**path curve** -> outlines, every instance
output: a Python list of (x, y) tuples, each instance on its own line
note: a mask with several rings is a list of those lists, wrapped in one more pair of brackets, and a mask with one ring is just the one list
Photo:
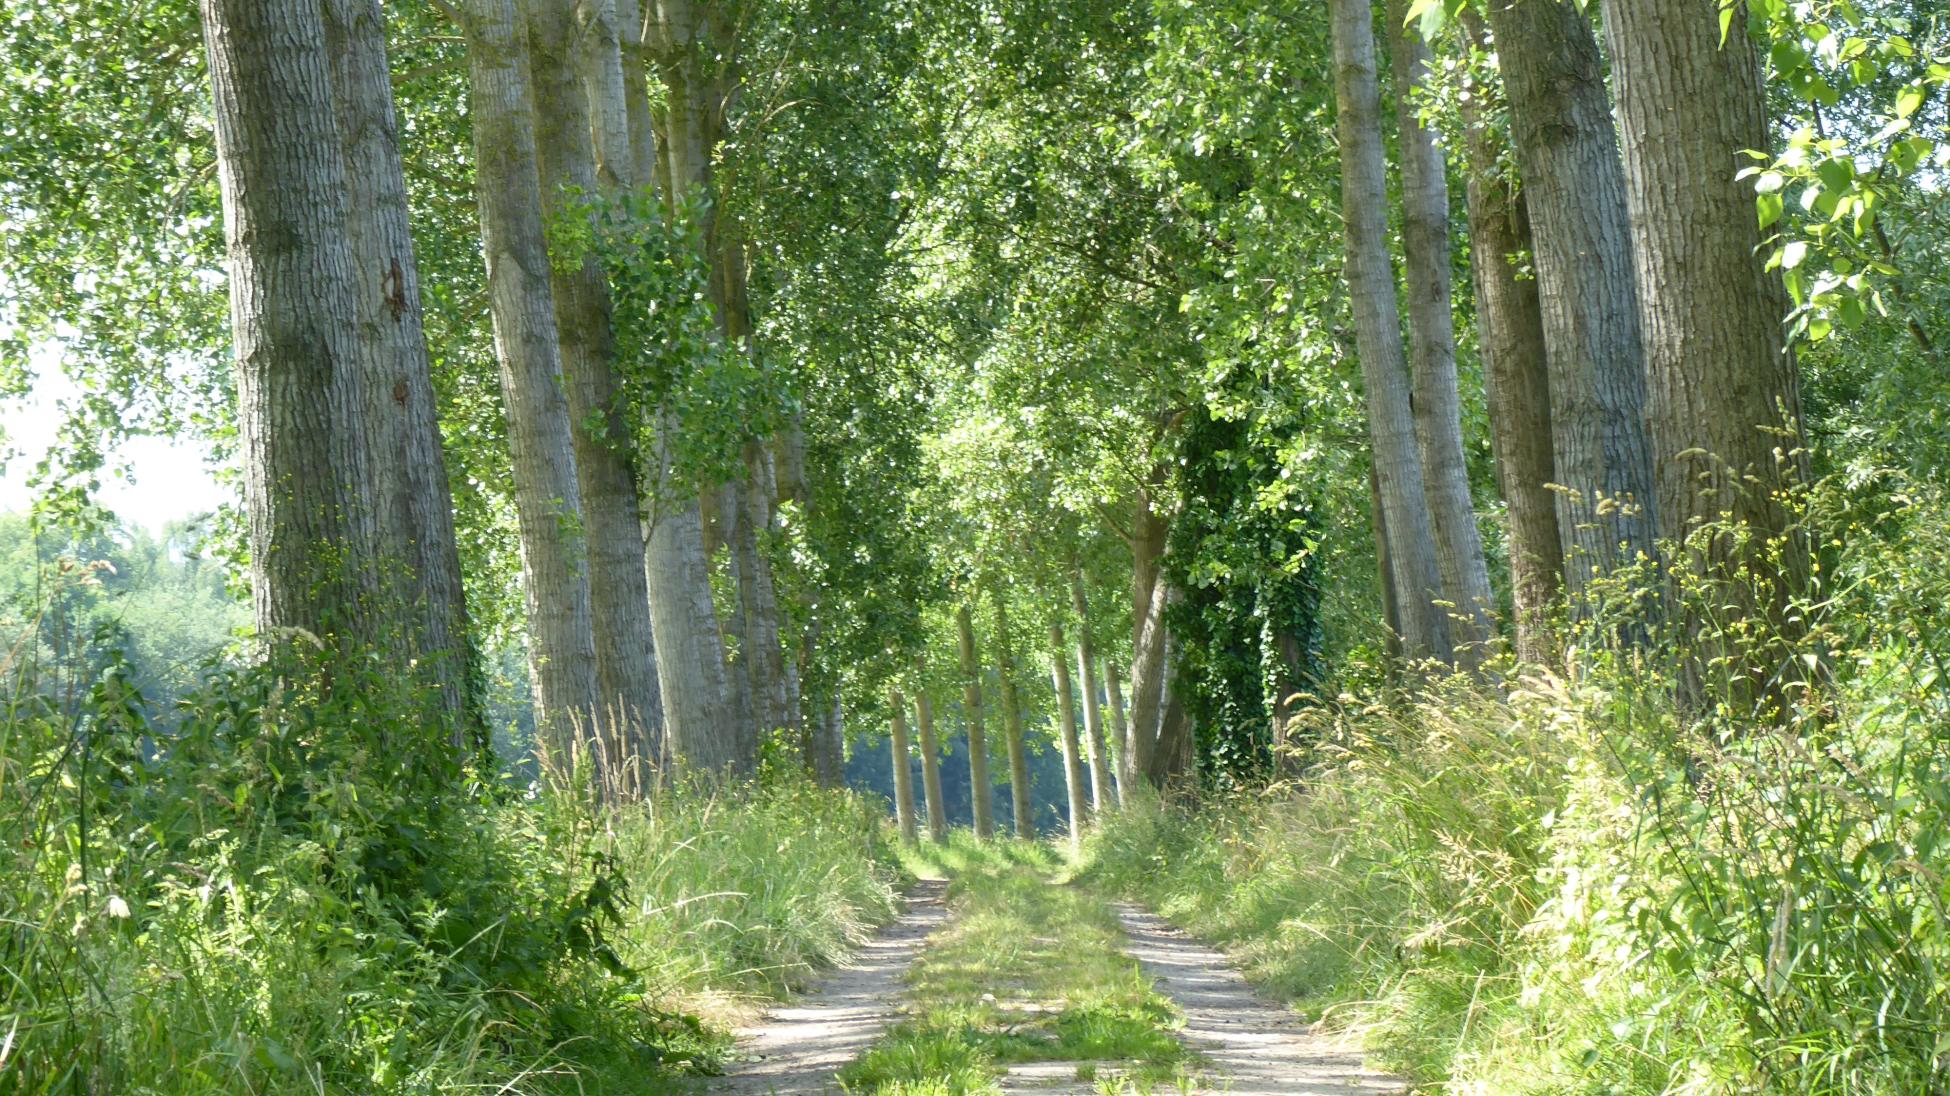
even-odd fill
[(1211, 1063), (1215, 1089), (1237, 1096), (1372, 1096), (1407, 1092), (1407, 1085), (1397, 1078), (1365, 1069), (1359, 1053), (1329, 1043), (1289, 1008), (1261, 997), (1224, 954), (1196, 942), (1150, 913), (1127, 903), (1115, 904), (1128, 940), (1127, 949), (1144, 971), (1186, 1016), (1181, 1038)]
[(947, 921), (944, 881), (920, 881), (907, 894), (905, 911), (855, 954), (851, 962), (826, 976), (808, 992), (769, 1010), (758, 1022), (738, 1030), (740, 1058), (723, 1077), (710, 1080), (708, 1092), (740, 1096), (820, 1093), (837, 1089), (834, 1074), (869, 1047), (898, 1015), (904, 988), (903, 976), (918, 955), (927, 937)]

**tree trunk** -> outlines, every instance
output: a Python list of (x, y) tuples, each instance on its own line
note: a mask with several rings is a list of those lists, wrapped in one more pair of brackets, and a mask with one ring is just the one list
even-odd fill
[(993, 835), (992, 804), (993, 790), (988, 771), (979, 674), (980, 666), (977, 658), (971, 617), (967, 602), (957, 605), (957, 622), (964, 705), (970, 760), (970, 773), (974, 830), (977, 837), (985, 839)]
[(1083, 830), (1087, 822), (1089, 807), (1085, 773), (1081, 761), (1075, 707), (1067, 664), (1068, 650), (1061, 624), (1051, 624), (1050, 635), (1053, 683), (1059, 712), (1061, 753), (1065, 769), (1070, 840), (1073, 851), (1080, 850)]
[(1086, 746), (1091, 778), (1091, 808), (1100, 814), (1114, 798), (1100, 705), (1098, 697), (1098, 681), (1087, 600), (1081, 573), (1077, 572), (1072, 579), (1072, 602), (1079, 621), (1077, 649), (1079, 682), (1083, 691), (1083, 710)]
[(521, 546), (530, 661), (540, 738), (557, 749), (568, 746), (574, 719), (586, 719), (599, 705), (589, 590), (579, 535), (582, 522), (568, 409), (564, 398), (538, 176), (531, 93), (524, 38), (512, 0), (468, 0), (466, 10), (470, 79), (469, 107), (476, 149), (477, 179), (490, 311), (506, 409)]
[(1447, 620), (1435, 602), (1442, 597), (1442, 586), (1413, 415), (1393, 270), (1388, 250), (1387, 194), (1371, 5), (1368, 0), (1330, 0), (1345, 231), (1345, 271), (1356, 328), (1374, 458), (1405, 654), (1412, 658), (1452, 659)]
[(1008, 625), (1005, 602), (998, 585), (990, 584), (989, 589), (996, 614), (997, 626), (995, 645), (1000, 696), (1010, 771), (1011, 795), (1015, 834), (1020, 838), (1034, 839), (1032, 791), (1018, 691), (1014, 680), (1013, 637)]
[[(1750, 528), (1752, 540), (1727, 532), (1690, 545), (1687, 562), (1714, 581), (1713, 601), (1733, 601), (1733, 612), (1785, 623), (1788, 605), (1806, 578), (1790, 545), (1785, 569), (1768, 560), (1767, 540), (1789, 535), (1792, 517), (1784, 503), (1783, 490), (1806, 476), (1798, 371), (1783, 332), (1790, 301), (1778, 276), (1764, 269), (1752, 184), (1734, 176), (1753, 162), (1743, 152), (1770, 148), (1764, 89), (1744, 3), (1735, 5), (1723, 43), (1718, 10), (1670, 0), (1609, 0), (1606, 25), (1623, 136), (1626, 190), (1634, 235), (1660, 527), (1671, 538), (1690, 538), (1702, 524), (1731, 519)], [(1777, 666), (1757, 665), (1732, 682), (1728, 700), (1743, 705), (1759, 700)], [(1714, 642), (1696, 620), (1685, 623), (1700, 647), (1691, 660), (1697, 678), (1715, 657), (1741, 655)], [(1752, 568), (1758, 578), (1737, 577), (1741, 568)]]
[(1547, 356), (1554, 482), (1569, 490), (1555, 493), (1564, 577), (1575, 604), (1593, 578), (1654, 548), (1652, 464), (1644, 426), (1644, 365), (1623, 182), (1613, 121), (1603, 81), (1603, 64), (1586, 15), (1576, 5), (1552, 0), (1517, 0), (1488, 6), (1509, 107), (1510, 125), (1535, 241), (1535, 261)]
[(755, 766), (756, 750), (748, 726), (733, 719), (726, 682), (726, 668), (703, 543), (703, 533), (695, 493), (670, 487), (672, 460), (667, 439), (678, 429), (665, 413), (660, 429), (657, 456), (661, 473), (653, 490), (652, 511), (646, 530), (646, 563), (654, 632), (658, 640), (658, 667), (669, 750), (678, 765), (702, 772), (721, 770), (743, 773)]
[(1412, 407), (1439, 572), (1442, 581), (1451, 638), (1459, 666), (1477, 667), (1495, 630), (1490, 616), (1493, 603), (1485, 557), (1473, 503), (1463, 443), (1453, 320), (1448, 184), (1436, 133), (1421, 122), (1415, 91), (1428, 85), (1432, 55), (1417, 31), (1405, 25), (1405, 0), (1388, 0), (1385, 11), (1392, 38), (1392, 67), (1400, 147), (1406, 304), (1411, 332)]
[(1376, 547), (1376, 568), (1379, 585), (1379, 595), (1385, 631), (1384, 648), (1390, 659), (1398, 659), (1402, 654), (1401, 633), (1402, 627), (1392, 562), (1389, 553), (1390, 540), (1386, 526), (1379, 483), (1371, 454), (1368, 475), (1370, 494), (1371, 535)]
[[(1148, 775), (1155, 787), (1162, 793), (1193, 785), (1196, 780), (1194, 729), (1185, 711), (1171, 674), (1167, 673), (1163, 682), (1158, 740), (1152, 755)], [(1177, 640), (1168, 631), (1166, 639), (1165, 661), (1168, 667), (1175, 665), (1177, 654)]]
[(486, 730), (471, 685), (473, 655), (454, 530), (453, 510), (434, 402), (397, 122), (388, 70), (384, 18), (377, 0), (327, 0), (322, 7), (333, 70), (338, 126), (345, 166), (347, 223), (360, 339), (367, 355), (363, 388), (382, 573), (394, 576), (384, 594), (409, 607), (411, 656), (455, 730), (474, 740)]
[[(591, 254), (572, 270), (551, 263), (551, 282), (581, 502), (601, 709), (595, 731), (607, 769), (626, 770), (646, 760), (613, 756), (648, 738), (648, 731), (662, 723), (660, 690), (653, 642), (632, 435), (621, 414), (608, 288), (599, 260)], [(593, 48), (601, 43), (576, 25), (576, 0), (524, 0), (536, 118), (538, 165), (545, 224), (561, 227), (573, 213), (574, 194), (614, 193), (629, 180), (599, 178), (592, 124), (620, 126), (621, 132), (603, 133), (604, 144), (627, 143), (627, 122), (621, 102), (620, 58)], [(606, 101), (591, 105), (589, 91), (600, 93)], [(627, 160), (610, 166), (626, 174)]]
[(930, 839), (938, 844), (946, 840), (948, 827), (939, 768), (939, 756), (931, 703), (924, 687), (915, 697), (916, 720), (923, 770), (923, 783), (925, 795)]
[(230, 303), (252, 571), (252, 603), (257, 628), (268, 639), (289, 628), (356, 646), (383, 641), (390, 624), (379, 604), (375, 561), (378, 516), (369, 505), (372, 482), (364, 420), (366, 347), (362, 344), (353, 250), (348, 234), (347, 182), (325, 31), (316, 4), (289, 0), (203, 0), (200, 12), (211, 74), (230, 277)]
[[(744, 507), (734, 544), (741, 605), (744, 616), (745, 664), (750, 683), (754, 715), (759, 732), (767, 734), (782, 730), (788, 726), (786, 679), (778, 606), (771, 565), (759, 538), (772, 530), (774, 480), (769, 455), (761, 442), (746, 442), (743, 455), (749, 476), (739, 492)], [(816, 776), (822, 776), (822, 761), (817, 750), (807, 760)]]
[[(1466, 187), (1472, 267), (1486, 395), (1499, 483), (1507, 514), (1506, 549), (1510, 561), (1516, 653), (1526, 663), (1546, 663), (1555, 653), (1546, 613), (1562, 584), (1563, 551), (1551, 483), (1555, 482), (1546, 342), (1537, 279), (1521, 274), (1518, 257), (1534, 252), (1524, 194), (1499, 171), (1502, 145), (1490, 119), (1496, 108), (1497, 87), (1477, 82), (1463, 105), (1468, 170)], [(1473, 46), (1490, 48), (1480, 16), (1466, 8), (1461, 22)]]
[(897, 688), (890, 693), (891, 719), (891, 732), (890, 741), (895, 808), (900, 832), (904, 843), (912, 845), (918, 842), (917, 823), (912, 784), (911, 763), (905, 714), (905, 700)]
[(1156, 742), (1163, 699), (1163, 678), (1167, 670), (1165, 655), (1166, 625), (1163, 617), (1168, 588), (1159, 568), (1168, 527), (1151, 509), (1148, 498), (1140, 492), (1133, 520), (1134, 629), (1130, 719), (1121, 759), (1123, 784), (1128, 788), (1147, 776)]
[[(1106, 690), (1109, 702), (1110, 728), (1110, 739), (1119, 745), (1120, 754), (1125, 750), (1128, 739), (1121, 676), (1116, 663), (1107, 660), (1105, 664)], [(1125, 769), (1121, 755), (1113, 769), (1116, 774), (1117, 805), (1121, 808), (1129, 806)]]

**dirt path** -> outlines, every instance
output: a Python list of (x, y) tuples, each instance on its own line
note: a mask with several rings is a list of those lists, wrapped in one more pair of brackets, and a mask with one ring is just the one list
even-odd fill
[(1163, 993), (1172, 999), (1187, 1018), (1180, 1036), (1211, 1063), (1212, 1089), (1238, 1096), (1370, 1096), (1408, 1091), (1403, 1081), (1364, 1069), (1359, 1053), (1336, 1047), (1310, 1032), (1310, 1027), (1285, 1006), (1260, 997), (1224, 954), (1191, 940), (1148, 912), (1121, 902), (1116, 907), (1130, 943), (1128, 949)]
[(759, 1023), (738, 1031), (742, 1060), (706, 1086), (708, 1092), (747, 1096), (835, 1091), (834, 1073), (864, 1051), (899, 1014), (898, 1005), (904, 993), (903, 974), (917, 957), (927, 936), (948, 920), (943, 897), (945, 881), (922, 881), (909, 893), (906, 911), (861, 950), (850, 964), (829, 975), (807, 993), (768, 1011)]

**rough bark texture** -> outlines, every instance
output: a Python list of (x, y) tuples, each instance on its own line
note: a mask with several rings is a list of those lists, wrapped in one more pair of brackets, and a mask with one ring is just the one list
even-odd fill
[[(733, 720), (726, 684), (726, 669), (704, 551), (702, 526), (694, 493), (669, 490), (671, 458), (667, 444), (660, 441), (657, 454), (660, 470), (653, 489), (652, 513), (646, 528), (646, 565), (667, 739), (679, 765), (702, 771), (719, 770), (748, 771), (756, 762), (755, 738), (748, 725)], [(658, 431), (661, 439), (672, 437), (677, 427), (666, 418)]]
[[(733, 545), (744, 622), (745, 666), (749, 678), (754, 717), (762, 734), (783, 730), (791, 724), (780, 619), (770, 559), (760, 539), (773, 530), (775, 479), (770, 455), (765, 445), (752, 440), (743, 447), (747, 478), (739, 494), (743, 509)], [(808, 766), (823, 782), (837, 780), (837, 774), (815, 738), (808, 751)]]
[(1169, 527), (1154, 511), (1147, 496), (1140, 492), (1134, 510), (1132, 536), (1133, 566), (1133, 652), (1130, 718), (1121, 759), (1121, 780), (1127, 787), (1146, 777), (1157, 738), (1164, 697), (1163, 680), (1168, 668), (1165, 652), (1167, 630), (1163, 614), (1168, 590), (1159, 568)]
[(373, 567), (377, 516), (367, 502), (372, 485), (363, 417), (365, 361), (347, 215), (346, 166), (334, 110), (334, 91), (323, 23), (313, 0), (203, 0), (200, 14), (211, 71), (230, 279), (230, 299), (256, 625), (269, 638), (284, 628), (371, 643), (387, 626)]
[[(1490, 122), (1501, 89), (1479, 82), (1463, 105), (1471, 259), (1487, 405), (1499, 483), (1506, 510), (1506, 550), (1510, 563), (1516, 654), (1524, 662), (1543, 663), (1555, 654), (1545, 614), (1561, 587), (1563, 558), (1554, 497), (1548, 485), (1555, 481), (1546, 344), (1537, 281), (1519, 271), (1520, 257), (1534, 251), (1524, 193), (1499, 168), (1504, 145)], [(1461, 23), (1475, 47), (1488, 49), (1488, 34), (1479, 16), (1466, 9)]]
[(971, 616), (966, 602), (957, 606), (957, 623), (961, 674), (963, 683), (963, 699), (970, 759), (970, 774), (974, 831), (979, 838), (987, 838), (993, 835), (993, 789), (988, 772), (980, 679), (980, 665), (977, 656)]
[[(1805, 473), (1798, 370), (1784, 340), (1783, 320), (1791, 306), (1778, 276), (1764, 270), (1751, 183), (1734, 177), (1753, 162), (1743, 152), (1769, 148), (1764, 90), (1744, 4), (1737, 4), (1723, 45), (1717, 8), (1674, 0), (1613, 0), (1607, 6), (1607, 35), (1616, 86), (1646, 354), (1649, 420), (1656, 462), (1655, 480), (1661, 532), (1677, 539), (1725, 516), (1750, 525), (1758, 540), (1786, 533), (1790, 519), (1779, 492)], [(1760, 561), (1761, 547), (1715, 536), (1689, 562), (1727, 576), (1741, 563), (1757, 563), (1765, 590), (1721, 594), (1752, 602), (1739, 608), (1779, 616), (1803, 577), (1793, 566), (1781, 572)]]
[(998, 587), (991, 585), (989, 589), (996, 614), (997, 628), (995, 641), (998, 681), (1010, 775), (1012, 808), (1016, 836), (1024, 838), (1034, 838), (1032, 792), (1021, 711), (1015, 676), (1012, 634), (1008, 625), (1005, 601)]
[[(1194, 729), (1177, 690), (1174, 678), (1169, 673), (1164, 677), (1158, 739), (1150, 759), (1149, 777), (1159, 790), (1166, 792), (1188, 789), (1196, 785)], [(1165, 658), (1168, 667), (1176, 665), (1177, 639), (1167, 632)], [(1168, 604), (1176, 604), (1176, 595), (1168, 598)]]
[(939, 755), (931, 702), (924, 690), (915, 696), (916, 722), (923, 768), (923, 780), (930, 837), (935, 843), (945, 842), (948, 828), (939, 767)]
[(485, 728), (470, 690), (472, 654), (449, 487), (433, 395), (397, 123), (390, 83), (383, 16), (377, 0), (325, 0), (322, 7), (332, 65), (338, 128), (345, 166), (349, 243), (360, 340), (365, 352), (363, 389), (380, 563), (384, 595), (406, 608), (407, 647), (422, 681), (438, 692), (440, 707), (456, 727), (473, 736)]
[(1079, 622), (1077, 641), (1078, 676), (1083, 695), (1084, 738), (1091, 778), (1091, 806), (1094, 811), (1102, 812), (1114, 798), (1107, 745), (1105, 739), (1101, 706), (1099, 701), (1096, 662), (1086, 594), (1079, 572), (1072, 578), (1072, 603)]
[(1575, 5), (1552, 0), (1517, 0), (1488, 6), (1509, 107), (1510, 125), (1535, 242), (1535, 263), (1547, 355), (1554, 482), (1569, 490), (1557, 492), (1556, 509), (1565, 581), (1575, 598), (1594, 577), (1653, 548), (1655, 526), (1651, 455), (1644, 424), (1644, 362), (1622, 171), (1599, 51), (1586, 15)]
[(490, 311), (506, 409), (521, 546), (530, 661), (539, 725), (547, 742), (567, 743), (571, 718), (586, 718), (599, 704), (589, 593), (578, 530), (582, 524), (568, 410), (563, 394), (533, 129), (532, 95), (523, 34), (512, 0), (470, 0), (465, 8), (470, 64), (470, 112), (476, 148), (477, 178)]
[(911, 845), (918, 841), (917, 822), (911, 774), (911, 760), (905, 711), (905, 701), (897, 688), (890, 693), (891, 721), (890, 747), (895, 806), (898, 824), (903, 841)]
[[(1128, 739), (1121, 676), (1117, 664), (1107, 660), (1105, 666), (1106, 688), (1109, 706), (1111, 740), (1118, 744), (1121, 752)], [(1112, 766), (1117, 775), (1115, 783), (1119, 808), (1128, 806), (1127, 782), (1123, 765)]]
[(1388, 239), (1387, 194), (1375, 47), (1370, 0), (1330, 0), (1345, 239), (1345, 273), (1354, 317), (1368, 413), (1370, 434), (1405, 655), (1449, 661), (1452, 655), (1445, 613), (1434, 603), (1442, 597), (1442, 585), (1410, 397), (1410, 387)]
[(1399, 136), (1406, 308), (1410, 324), (1411, 402), (1438, 567), (1441, 577), (1452, 644), (1459, 665), (1479, 665), (1486, 641), (1494, 634), (1492, 592), (1471, 492), (1463, 442), (1454, 332), (1447, 176), (1435, 131), (1421, 122), (1416, 92), (1428, 84), (1432, 55), (1417, 30), (1405, 25), (1405, 0), (1388, 0), (1385, 11), (1391, 34), (1392, 68)]
[(1069, 652), (1061, 624), (1052, 624), (1049, 631), (1053, 684), (1059, 711), (1060, 745), (1065, 772), (1070, 840), (1073, 849), (1080, 848), (1083, 831), (1089, 816), (1088, 792), (1079, 744), (1075, 705), (1067, 662)]
[[(663, 719), (647, 585), (632, 434), (620, 411), (608, 288), (599, 261), (592, 255), (570, 270), (553, 263), (550, 273), (580, 495), (601, 708), (602, 737), (627, 743), (648, 742)], [(576, 25), (576, 0), (524, 0), (536, 120), (538, 167), (546, 225), (560, 226), (573, 215), (574, 195), (616, 190), (628, 181), (599, 179), (592, 124), (614, 124), (624, 128), (606, 139), (627, 144), (627, 123), (620, 100), (592, 107), (587, 92), (593, 88), (613, 101), (622, 95), (620, 65), (612, 40), (608, 58), (600, 57), (596, 40)]]

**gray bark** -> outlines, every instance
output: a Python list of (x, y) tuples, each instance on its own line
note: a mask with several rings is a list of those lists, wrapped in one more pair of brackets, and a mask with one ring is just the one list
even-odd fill
[[(1479, 82), (1463, 105), (1471, 258), (1487, 404), (1499, 483), (1506, 510), (1506, 549), (1510, 563), (1516, 654), (1525, 663), (1543, 663), (1555, 653), (1546, 615), (1562, 584), (1563, 551), (1551, 483), (1555, 482), (1546, 342), (1537, 279), (1523, 275), (1516, 264), (1534, 249), (1524, 195), (1499, 167), (1503, 144), (1490, 124), (1501, 89)], [(1466, 10), (1462, 23), (1473, 45), (1487, 49), (1489, 40), (1479, 17)]]
[(1080, 752), (1075, 706), (1067, 663), (1069, 653), (1061, 624), (1052, 624), (1049, 631), (1053, 684), (1058, 706), (1061, 750), (1065, 770), (1070, 840), (1073, 850), (1080, 849), (1083, 831), (1089, 816), (1088, 790)]
[(1159, 570), (1168, 526), (1154, 511), (1147, 495), (1140, 491), (1134, 511), (1132, 537), (1133, 565), (1133, 652), (1130, 719), (1122, 755), (1122, 783), (1129, 789), (1149, 771), (1163, 705), (1163, 679), (1167, 671), (1164, 611), (1168, 587)]
[(924, 687), (915, 696), (916, 724), (923, 767), (923, 780), (930, 837), (936, 844), (946, 841), (948, 828), (939, 767), (939, 755), (931, 702)]
[(1110, 728), (1110, 740), (1118, 744), (1120, 755), (1114, 768), (1118, 807), (1128, 806), (1127, 783), (1122, 762), (1122, 755), (1127, 748), (1125, 744), (1128, 740), (1121, 675), (1116, 663), (1107, 660), (1105, 666), (1106, 690), (1109, 704)]
[(957, 605), (957, 623), (964, 709), (970, 758), (970, 774), (974, 830), (977, 837), (985, 839), (993, 835), (993, 787), (988, 772), (980, 677), (980, 664), (977, 658), (971, 617), (967, 602)]
[(1432, 55), (1417, 31), (1404, 25), (1405, 0), (1388, 0), (1385, 10), (1392, 37), (1392, 74), (1396, 97), (1401, 173), (1406, 311), (1409, 317), (1412, 406), (1439, 571), (1445, 596), (1451, 639), (1459, 665), (1472, 668), (1482, 661), (1485, 643), (1494, 635), (1491, 588), (1464, 455), (1453, 318), (1448, 183), (1436, 132), (1421, 122), (1415, 91), (1428, 85)]
[(1556, 510), (1566, 581), (1575, 605), (1592, 578), (1653, 549), (1655, 533), (1651, 453), (1644, 425), (1644, 360), (1622, 171), (1599, 51), (1587, 18), (1575, 5), (1554, 0), (1517, 0), (1488, 6), (1509, 107), (1510, 125), (1532, 225), (1548, 367), (1554, 482), (1568, 490), (1557, 492)]
[[(591, 254), (571, 270), (552, 263), (551, 282), (581, 503), (600, 699), (598, 735), (611, 743), (646, 743), (663, 721), (647, 585), (632, 434), (621, 414), (608, 288), (599, 260)], [(591, 105), (591, 90), (613, 101), (621, 96), (620, 58), (611, 40), (607, 57), (594, 47), (602, 44), (576, 24), (576, 0), (524, 0), (537, 134), (538, 168), (545, 224), (560, 229), (573, 212), (573, 194), (613, 193), (630, 182), (626, 177), (599, 177), (595, 138), (605, 125), (624, 126), (624, 132), (605, 135), (605, 143), (628, 142), (621, 102)], [(627, 175), (628, 161), (618, 161), (612, 168)]]
[[(1717, 8), (1665, 0), (1611, 0), (1605, 9), (1624, 150), (1625, 186), (1634, 238), (1660, 526), (1664, 535), (1679, 538), (1727, 514), (1764, 536), (1783, 534), (1790, 520), (1777, 492), (1805, 472), (1798, 371), (1782, 326), (1791, 304), (1778, 276), (1764, 270), (1752, 185), (1735, 175), (1754, 162), (1742, 153), (1770, 147), (1759, 58), (1746, 29), (1746, 6), (1737, 4), (1723, 45)], [(1788, 569), (1771, 596), (1778, 602), (1788, 596), (1800, 577)], [(1726, 542), (1707, 549), (1728, 564), (1746, 551)]]
[(382, 641), (388, 625), (378, 594), (374, 555), (377, 539), (365, 413), (366, 346), (362, 346), (353, 249), (348, 236), (346, 165), (334, 109), (333, 73), (317, 4), (308, 0), (203, 0), (200, 13), (211, 75), (230, 282), (230, 299), (255, 622), (265, 638), (291, 628), (354, 645)]
[(1442, 598), (1442, 581), (1434, 547), (1435, 532), (1426, 502), (1425, 473), (1417, 441), (1393, 270), (1388, 249), (1387, 195), (1372, 11), (1368, 0), (1330, 0), (1345, 239), (1345, 272), (1355, 324), (1368, 412), (1369, 426), (1405, 655), (1447, 661), (1453, 658), (1446, 617), (1436, 602)]
[(1102, 812), (1114, 799), (1101, 707), (1099, 702), (1095, 655), (1087, 601), (1080, 571), (1072, 577), (1072, 602), (1078, 621), (1077, 651), (1079, 683), (1083, 692), (1084, 739), (1091, 778), (1090, 790), (1092, 811)]
[(570, 421), (564, 397), (538, 177), (531, 90), (524, 35), (512, 0), (469, 0), (465, 9), (470, 65), (470, 112), (476, 148), (477, 181), (490, 311), (507, 417), (523, 567), (523, 588), (538, 727), (544, 740), (559, 748), (569, 743), (572, 719), (587, 719), (600, 704), (588, 584), (579, 532), (582, 524)]
[(917, 821), (912, 783), (911, 762), (905, 713), (905, 700), (897, 688), (890, 692), (891, 722), (890, 747), (896, 814), (902, 840), (910, 846), (918, 841)]
[(397, 122), (389, 77), (384, 20), (378, 0), (327, 0), (321, 5), (332, 63), (338, 126), (345, 167), (349, 242), (360, 339), (365, 351), (364, 406), (382, 575), (391, 577), (383, 594), (406, 609), (407, 645), (417, 673), (438, 694), (439, 706), (457, 729), (476, 735), (485, 728), (470, 689), (472, 653), (444, 455), (435, 409)]
[(1009, 767), (1015, 834), (1029, 840), (1035, 836), (1030, 778), (1020, 703), (1016, 684), (1012, 634), (1008, 625), (1005, 602), (998, 586), (990, 584), (989, 589), (996, 614), (997, 628), (995, 643), (999, 690)]

